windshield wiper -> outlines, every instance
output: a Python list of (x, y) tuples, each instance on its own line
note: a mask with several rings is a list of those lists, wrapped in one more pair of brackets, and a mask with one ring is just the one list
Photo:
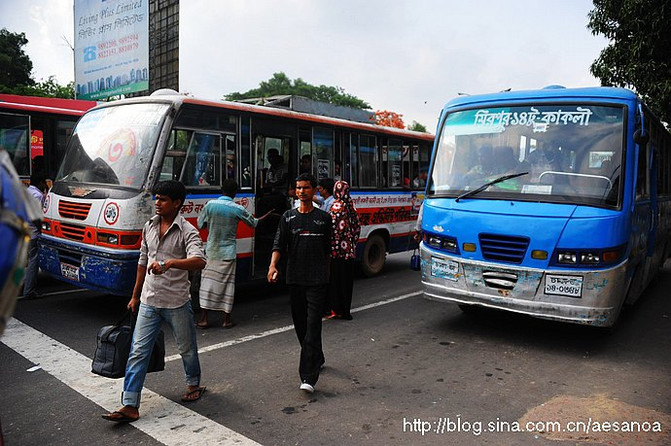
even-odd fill
[(458, 196), (454, 201), (457, 202), (461, 199), (469, 197), (477, 194), (485, 190), (489, 187), (507, 180), (518, 177), (528, 174), (528, 172), (523, 172), (521, 173), (517, 173), (505, 175), (497, 178), (484, 184), (476, 189), (466, 192)]

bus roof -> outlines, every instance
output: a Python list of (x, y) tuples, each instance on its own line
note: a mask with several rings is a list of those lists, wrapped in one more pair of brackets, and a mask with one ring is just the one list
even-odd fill
[(444, 110), (465, 106), (474, 106), (481, 103), (504, 102), (517, 102), (531, 100), (550, 100), (554, 98), (569, 99), (607, 99), (623, 101), (630, 101), (636, 99), (636, 94), (625, 88), (603, 87), (567, 88), (560, 86), (554, 85), (536, 90), (504, 91), (496, 93), (458, 97), (451, 100), (445, 105)]
[(214, 107), (225, 109), (293, 119), (329, 125), (333, 125), (371, 132), (379, 132), (396, 135), (401, 137), (406, 136), (433, 142), (434, 134), (419, 132), (396, 128), (357, 122), (344, 119), (293, 111), (280, 108), (234, 102), (199, 99), (179, 94), (170, 94), (162, 93), (111, 102), (102, 104), (101, 107), (106, 107), (128, 103), (151, 102), (165, 102), (175, 104), (179, 107), (190, 104)]
[(8, 94), (0, 94), (0, 107), (7, 109), (60, 114), (80, 116), (88, 110), (96, 106), (98, 103), (94, 101), (54, 98), (27, 96)]

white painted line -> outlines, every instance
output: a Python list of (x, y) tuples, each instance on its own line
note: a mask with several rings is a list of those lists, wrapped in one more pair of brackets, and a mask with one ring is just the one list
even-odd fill
[(359, 307), (350, 311), (353, 312), (357, 312), (366, 310), (380, 306), (395, 302), (406, 299), (412, 297), (420, 295), (424, 292), (421, 291), (417, 291), (410, 293), (399, 296), (370, 304)]
[[(266, 337), (272, 335), (295, 329), (293, 324), (259, 333), (228, 341), (207, 346), (199, 349), (199, 354), (216, 350), (235, 345), (245, 342)], [(422, 294), (422, 290), (391, 298), (381, 301), (359, 307), (351, 310), (352, 313), (366, 310), (384, 305), (402, 300)], [(165, 362), (181, 359), (181, 356), (178, 354), (165, 357)]]
[[(117, 410), (120, 405), (120, 396), (123, 381), (105, 378), (91, 373), (91, 359), (50, 338), (42, 333), (15, 319), (11, 319), (0, 341), (71, 388), (108, 411)], [(142, 393), (141, 418), (132, 425), (161, 443), (174, 446), (193, 444), (195, 440), (200, 445), (225, 445), (236, 446), (259, 445), (252, 440), (183, 406), (145, 388)], [(99, 418), (101, 426), (112, 423)]]

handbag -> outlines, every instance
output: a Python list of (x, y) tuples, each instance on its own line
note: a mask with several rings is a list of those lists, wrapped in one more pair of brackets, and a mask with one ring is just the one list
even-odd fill
[[(134, 327), (134, 322), (130, 310), (115, 324), (101, 327), (98, 331), (96, 338), (96, 348), (92, 363), (92, 372), (98, 375), (110, 378), (120, 378), (124, 376), (132, 341), (132, 335)], [(147, 372), (154, 372), (164, 370), (165, 364), (165, 358), (164, 333), (162, 329), (158, 335), (152, 350), (149, 366)], [(131, 325), (123, 324), (129, 315)]]
[(416, 249), (414, 249), (412, 255), (410, 259), (410, 267), (412, 270), (419, 271), (421, 270), (421, 258)]

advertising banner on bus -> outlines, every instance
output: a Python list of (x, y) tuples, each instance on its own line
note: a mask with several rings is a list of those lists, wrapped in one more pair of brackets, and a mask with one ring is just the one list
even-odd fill
[(148, 90), (149, 84), (148, 26), (149, 22), (148, 0), (75, 0), (74, 6), (75, 78), (77, 98), (95, 100), (107, 98), (111, 96)]

